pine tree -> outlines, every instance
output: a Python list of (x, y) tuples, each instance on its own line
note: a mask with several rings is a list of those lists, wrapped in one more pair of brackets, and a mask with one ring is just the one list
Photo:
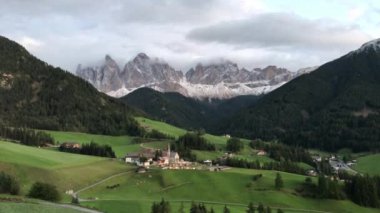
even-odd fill
[(268, 206), (267, 205), (266, 212), (267, 213), (271, 213), (271, 208)]
[(281, 187), (282, 189), (284, 184), (281, 176), (280, 173), (278, 173), (276, 174), (275, 183), (275, 187), (278, 191), (279, 189), (280, 191)]
[(255, 213), (255, 208), (252, 202), (250, 202), (248, 206), (248, 208), (246, 212), (249, 213)]
[(178, 213), (185, 213), (184, 206), (183, 202), (181, 202), (180, 209), (179, 207)]
[(320, 177), (319, 175), (318, 182), (318, 193), (321, 198), (326, 198), (328, 194), (328, 184), (326, 179), (322, 174)]
[(229, 209), (225, 204), (224, 208), (223, 213), (230, 213), (230, 210)]
[(211, 213), (215, 213), (214, 209), (211, 207), (210, 212)]
[(265, 211), (264, 207), (262, 203), (259, 203), (257, 210), (258, 210), (258, 213), (265, 213)]

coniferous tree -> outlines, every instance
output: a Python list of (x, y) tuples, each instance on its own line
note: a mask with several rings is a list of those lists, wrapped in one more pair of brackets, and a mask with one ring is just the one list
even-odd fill
[(227, 143), (226, 147), (227, 151), (236, 152), (238, 152), (244, 148), (244, 143), (238, 138), (232, 138), (228, 140)]
[(230, 213), (230, 210), (229, 209), (225, 204), (224, 208), (223, 213)]
[(318, 182), (318, 193), (321, 198), (326, 198), (328, 194), (328, 184), (326, 179), (322, 174), (320, 177), (319, 175)]
[(214, 208), (213, 210), (213, 206), (212, 208), (211, 206), (210, 213), (215, 213)]
[(249, 213), (255, 213), (255, 208), (252, 202), (250, 202), (248, 206), (248, 208), (246, 212)]
[(265, 209), (262, 203), (259, 203), (258, 208), (257, 206), (258, 213), (265, 213)]
[(278, 191), (279, 189), (280, 191), (281, 187), (282, 189), (284, 184), (281, 176), (280, 173), (278, 173), (276, 174), (275, 183), (275, 187)]
[(180, 209), (179, 207), (178, 213), (185, 213), (185, 208), (183, 202), (181, 202)]
[(268, 206), (267, 205), (266, 212), (267, 213), (271, 213), (272, 212), (270, 207)]

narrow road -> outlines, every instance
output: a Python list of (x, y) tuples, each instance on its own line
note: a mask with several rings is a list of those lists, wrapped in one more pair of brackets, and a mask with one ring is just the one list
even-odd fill
[[(245, 207), (248, 205), (246, 204), (238, 203), (234, 203), (218, 202), (214, 201), (194, 200), (167, 200), (165, 201), (174, 202), (180, 202), (189, 203), (193, 202), (200, 203), (209, 204), (233, 206), (238, 206)], [(331, 213), (331, 212), (315, 210), (307, 209), (301, 209), (293, 208), (281, 207), (269, 206), (273, 209), (281, 209), (285, 211), (297, 212), (301, 212), (320, 213)], [(152, 203), (157, 201), (158, 200), (148, 199), (142, 199), (138, 200), (134, 199), (99, 199), (96, 201), (143, 201), (150, 202)]]
[(53, 203), (44, 201), (39, 201), (38, 203), (43, 205), (47, 205), (57, 207), (69, 209), (77, 210), (81, 212), (88, 213), (103, 213), (103, 212), (91, 209), (86, 208), (79, 206), (74, 205), (66, 204)]
[(119, 176), (133, 172), (131, 171), (127, 171), (125, 172), (119, 173), (108, 177), (100, 180), (100, 181), (97, 182), (93, 184), (78, 190), (75, 192), (74, 193), (75, 195), (79, 193), (80, 192), (87, 190), (100, 184), (106, 181)]

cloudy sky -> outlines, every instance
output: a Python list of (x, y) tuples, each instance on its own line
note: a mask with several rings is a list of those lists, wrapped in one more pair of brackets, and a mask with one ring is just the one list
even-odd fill
[(70, 71), (75, 71), (77, 64), (96, 64), (101, 62), (105, 54), (109, 54), (119, 62), (124, 63), (140, 52), (144, 52), (153, 57), (158, 57), (168, 62), (176, 68), (185, 71), (196, 63), (224, 59), (229, 59), (248, 69), (270, 65), (275, 65), (294, 70), (303, 67), (318, 65), (338, 57), (358, 47), (366, 41), (380, 37), (380, 1), (374, 0), (263, 0), (92, 0), (0, 0), (0, 34), (20, 43), (36, 56), (55, 66), (59, 66)]

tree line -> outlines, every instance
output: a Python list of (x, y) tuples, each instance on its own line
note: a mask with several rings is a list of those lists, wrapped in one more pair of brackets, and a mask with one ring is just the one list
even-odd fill
[[(151, 209), (151, 213), (169, 213), (174, 212), (172, 210), (169, 202), (162, 199), (161, 202), (156, 203), (156, 202), (153, 203)], [(193, 201), (190, 206), (189, 213), (215, 213), (215, 211), (212, 207), (208, 208), (203, 202), (197, 203)], [(247, 205), (246, 213), (255, 213), (257, 210), (257, 213), (272, 213), (272, 209), (268, 206), (266, 206), (261, 203), (260, 203), (256, 206), (251, 202)], [(181, 203), (180, 207), (177, 212), (176, 210), (175, 212), (182, 213), (186, 213), (185, 208), (183, 203)], [(225, 213), (231, 213), (230, 207), (229, 209), (227, 205), (226, 204), (223, 208), (222, 212)], [(279, 213), (284, 213), (284, 211), (283, 210), (278, 208), (276, 212)]]
[[(50, 184), (39, 182), (35, 182), (30, 189), (27, 195), (28, 197), (51, 201), (55, 202), (60, 200), (61, 198), (59, 192), (55, 186)], [(0, 171), (0, 194), (4, 194), (19, 195), (20, 193), (20, 185), (16, 178), (2, 171), (1, 173)]]
[(44, 146), (48, 144), (54, 144), (54, 139), (48, 134), (46, 132), (33, 130), (32, 129), (22, 128), (15, 128), (7, 127), (0, 125), (0, 137), (17, 141), (21, 143), (22, 144), (30, 146)]
[(143, 137), (146, 138), (163, 139), (170, 139), (174, 140), (174, 137), (167, 134), (166, 134), (154, 129), (153, 129), (150, 131), (145, 133)]
[(346, 179), (345, 187), (345, 191), (347, 195), (351, 200), (359, 205), (364, 206), (376, 208), (380, 208), (380, 176), (373, 176), (373, 177), (366, 175), (363, 176), (359, 175), (355, 175), (357, 176), (353, 176), (347, 180)]
[(299, 162), (303, 162), (309, 165), (313, 166), (314, 164), (313, 160), (309, 152), (305, 149), (301, 147), (297, 146), (291, 146), (279, 143), (266, 143), (260, 140), (252, 140), (249, 145), (254, 149), (261, 149), (266, 151), (267, 152), (269, 157), (277, 161), (288, 160), (288, 161)]
[(84, 144), (80, 147), (79, 148), (69, 147), (64, 144), (66, 143), (61, 144), (59, 148), (59, 151), (66, 152), (81, 154), (86, 155), (100, 156), (103, 157), (115, 158), (116, 156), (111, 146), (107, 145), (100, 145), (94, 142), (91, 142), (87, 144)]
[(322, 175), (318, 177), (318, 183), (313, 183), (311, 178), (307, 177), (302, 185), (295, 190), (303, 196), (324, 199), (336, 199), (340, 200), (345, 199), (349, 199), (355, 203), (359, 205), (367, 207), (380, 208), (380, 176), (356, 175), (354, 176), (347, 174), (342, 175), (342, 177), (345, 177), (344, 184), (340, 184), (339, 180), (335, 177), (329, 177)]
[(20, 191), (20, 186), (18, 181), (12, 176), (2, 171), (1, 173), (0, 171), (0, 194), (5, 194), (18, 195)]
[(254, 161), (249, 161), (245, 159), (233, 158), (227, 158), (225, 159), (220, 159), (213, 161), (213, 164), (225, 165), (227, 166), (234, 167), (251, 169), (266, 170), (274, 170), (292, 173), (301, 174), (303, 175), (306, 174), (306, 170), (295, 163), (290, 161), (282, 161), (266, 162), (262, 163), (258, 160)]
[(196, 150), (200, 150), (215, 151), (216, 149), (215, 145), (211, 143), (210, 143), (201, 135), (202, 134), (189, 132), (184, 135), (180, 136), (175, 142), (171, 144), (171, 149), (177, 151), (182, 158), (186, 160), (192, 161), (196, 161), (196, 155), (194, 155), (191, 151), (192, 149)]

